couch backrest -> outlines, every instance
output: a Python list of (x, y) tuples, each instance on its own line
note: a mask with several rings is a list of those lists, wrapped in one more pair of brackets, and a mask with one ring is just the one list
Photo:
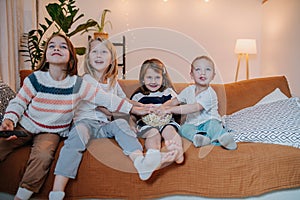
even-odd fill
[[(283, 93), (289, 97), (291, 97), (291, 93), (289, 87), (288, 82), (285, 76), (276, 76), (272, 77), (258, 78), (241, 81), (231, 83), (221, 84), (213, 84), (211, 85), (215, 90), (218, 96), (219, 104), (219, 113), (222, 115), (227, 114), (231, 114), (239, 110), (247, 107), (252, 106), (258, 102), (262, 98), (277, 88), (279, 88)], [(139, 83), (138, 80), (119, 80), (120, 85), (128, 97), (132, 95), (135, 89), (139, 87)], [(175, 90), (178, 93), (183, 89), (191, 83), (174, 83)], [(20, 71), (21, 85), (23, 82), (24, 78), (33, 71), (26, 70), (22, 73)]]
[[(258, 102), (262, 98), (277, 88), (279, 88), (283, 93), (289, 97), (291, 97), (289, 86), (285, 76), (277, 76), (274, 77), (259, 78), (223, 84), (214, 84), (210, 85), (214, 88), (218, 96), (219, 105), (219, 113), (222, 115), (227, 114), (227, 115), (247, 107), (252, 106)], [(128, 97), (132, 95), (135, 89), (139, 87), (139, 83), (138, 80), (119, 80), (120, 85)], [(175, 90), (178, 93), (183, 89), (191, 83), (174, 83)]]

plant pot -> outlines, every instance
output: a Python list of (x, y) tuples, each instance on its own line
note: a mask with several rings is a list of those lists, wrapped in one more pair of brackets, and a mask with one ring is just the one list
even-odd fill
[(99, 38), (104, 39), (108, 39), (109, 35), (108, 33), (104, 32), (94, 32), (94, 39)]

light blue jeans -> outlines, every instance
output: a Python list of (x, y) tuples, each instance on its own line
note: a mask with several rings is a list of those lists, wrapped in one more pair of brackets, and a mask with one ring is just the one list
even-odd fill
[(129, 125), (127, 121), (123, 119), (117, 119), (111, 122), (107, 123), (102, 123), (95, 120), (84, 119), (77, 122), (73, 125), (68, 137), (64, 142), (64, 146), (61, 148), (59, 157), (56, 166), (54, 174), (63, 176), (74, 179), (76, 177), (79, 165), (82, 159), (82, 155), (85, 150), (88, 143), (90, 139), (95, 138), (114, 138), (123, 150), (124, 154), (129, 155), (133, 152), (137, 150), (143, 150), (142, 146), (136, 137), (135, 133), (131, 130)]
[(226, 132), (225, 127), (224, 129), (221, 121), (215, 119), (211, 119), (204, 123), (197, 126), (190, 124), (186, 124), (182, 125), (179, 129), (179, 134), (190, 141), (193, 141), (194, 136), (198, 133), (201, 132), (205, 132), (204, 136), (209, 137), (212, 142), (212, 144), (219, 146), (220, 145), (217, 141), (217, 140), (220, 136)]

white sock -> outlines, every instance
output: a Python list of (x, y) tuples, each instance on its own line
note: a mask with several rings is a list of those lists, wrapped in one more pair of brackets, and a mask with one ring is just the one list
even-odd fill
[(195, 136), (194, 134), (193, 143), (195, 147), (198, 147), (205, 146), (211, 144), (211, 142), (210, 138), (207, 137), (200, 134), (196, 134)]
[(51, 191), (49, 194), (49, 200), (63, 200), (63, 199), (65, 195), (66, 194), (62, 191)]
[(17, 192), (16, 197), (18, 197), (18, 198), (23, 200), (27, 200), (32, 196), (33, 192), (34, 191), (31, 191), (25, 188), (19, 187)]
[(234, 140), (233, 135), (232, 137), (230, 133), (225, 133), (221, 135), (218, 139), (218, 140), (221, 145), (222, 146), (227, 149), (229, 150), (233, 150), (237, 149), (237, 145), (235, 141)]
[(145, 157), (143, 156), (138, 156), (134, 161), (134, 165), (138, 172), (141, 180), (146, 180), (150, 178), (152, 174), (160, 164), (161, 160), (161, 155), (159, 150), (153, 149), (149, 149), (146, 153)]

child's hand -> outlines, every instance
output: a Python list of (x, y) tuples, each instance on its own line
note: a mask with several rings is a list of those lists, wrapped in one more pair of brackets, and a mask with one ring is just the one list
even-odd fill
[(133, 117), (129, 117), (129, 121), (128, 122), (131, 129), (136, 133), (138, 132), (136, 126), (136, 122), (131, 118)]
[[(14, 123), (9, 119), (5, 119), (2, 123), (0, 127), (1, 132), (3, 130), (14, 130)], [(13, 135), (14, 136), (11, 136), (7, 138), (4, 139), (6, 140), (12, 140), (17, 139), (17, 136)]]
[(172, 113), (169, 106), (160, 106), (156, 108), (154, 112), (156, 114), (160, 116), (163, 116), (167, 114), (172, 114)]
[(0, 130), (14, 130), (14, 125), (13, 121), (12, 121), (9, 119), (4, 119), (0, 127)]
[(97, 108), (96, 106), (96, 110), (101, 112), (105, 114), (105, 115), (109, 117), (113, 116), (113, 113), (111, 112), (106, 108), (102, 106), (98, 106)]
[(154, 104), (143, 104), (144, 107), (152, 109), (150, 108), (153, 108), (154, 109), (158, 107)]
[(131, 110), (131, 113), (134, 114), (142, 116), (150, 113), (153, 112), (154, 109), (153, 108), (143, 107), (133, 106)]

